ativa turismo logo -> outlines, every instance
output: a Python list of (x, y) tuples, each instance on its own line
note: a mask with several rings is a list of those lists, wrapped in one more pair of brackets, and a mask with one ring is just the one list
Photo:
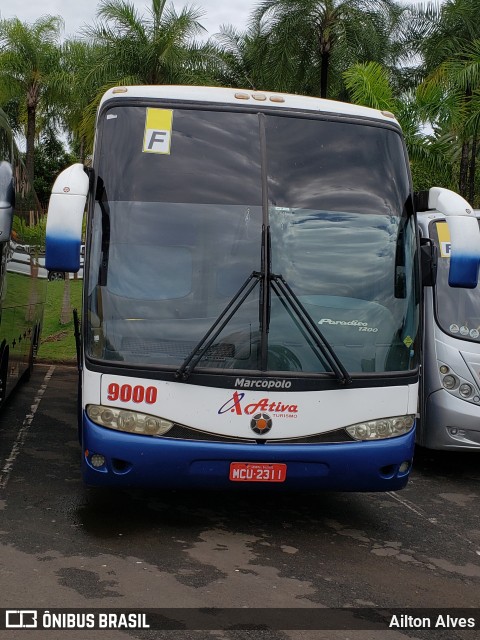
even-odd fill
[(239, 415), (253, 415), (259, 413), (267, 412), (274, 415), (284, 417), (297, 417), (298, 411), (298, 405), (285, 403), (281, 401), (273, 401), (267, 397), (254, 402), (246, 404), (246, 400), (244, 401), (246, 394), (243, 392), (234, 391), (233, 395), (222, 405), (218, 411), (219, 415), (229, 412)]

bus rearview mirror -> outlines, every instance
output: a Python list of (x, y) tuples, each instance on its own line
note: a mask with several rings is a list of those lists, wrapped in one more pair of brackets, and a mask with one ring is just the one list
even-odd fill
[(11, 235), (15, 202), (15, 193), (12, 166), (7, 162), (3, 160), (0, 164), (0, 242), (9, 240)]
[(89, 177), (80, 163), (76, 163), (59, 174), (53, 186), (52, 192), (49, 203), (46, 233), (46, 253), (45, 260), (46, 268), (51, 271), (72, 272), (78, 272), (80, 268), (80, 252), (82, 236), (82, 224), (89, 184)]
[(448, 189), (433, 186), (429, 191), (428, 204), (428, 209), (435, 209), (445, 215), (451, 239), (451, 250), (449, 276), (449, 283), (450, 287), (467, 288), (476, 288), (478, 281), (478, 274), (480, 262), (480, 233), (478, 221), (470, 204), (458, 194)]

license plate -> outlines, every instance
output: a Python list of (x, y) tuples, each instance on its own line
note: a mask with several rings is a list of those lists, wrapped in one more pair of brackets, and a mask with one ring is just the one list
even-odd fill
[(260, 463), (238, 462), (232, 462), (230, 466), (229, 480), (239, 482), (284, 482), (286, 478), (287, 465), (282, 463)]

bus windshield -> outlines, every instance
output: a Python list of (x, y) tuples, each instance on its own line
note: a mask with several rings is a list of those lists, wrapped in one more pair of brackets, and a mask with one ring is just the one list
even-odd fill
[(439, 256), (435, 292), (435, 307), (437, 322), (443, 331), (459, 339), (480, 342), (480, 299), (477, 288), (473, 289), (450, 287), (448, 283), (450, 248), (450, 241), (447, 223), (443, 221), (435, 221), (430, 224), (430, 233), (432, 240), (437, 244)]
[(332, 372), (332, 367), (292, 307), (284, 290), (273, 283), (284, 280), (348, 373), (403, 371), (417, 367), (419, 290), (415, 277), (416, 243), (414, 221), (408, 214), (409, 178), (401, 137), (395, 130), (362, 122), (349, 122), (298, 113), (277, 114), (180, 108), (167, 109), (171, 125), (170, 144), (159, 152), (145, 147), (147, 106), (113, 106), (100, 113), (95, 167), (96, 189), (89, 230), (86, 352), (93, 359), (135, 367), (180, 368), (253, 272), (261, 275), (210, 346), (202, 351), (196, 370), (266, 371), (311, 374)]

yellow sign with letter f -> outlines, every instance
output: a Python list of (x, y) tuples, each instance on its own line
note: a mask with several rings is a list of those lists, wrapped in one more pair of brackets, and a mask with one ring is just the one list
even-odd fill
[(147, 153), (166, 154), (170, 154), (173, 114), (172, 110), (153, 108), (147, 108), (143, 146), (143, 152)]

